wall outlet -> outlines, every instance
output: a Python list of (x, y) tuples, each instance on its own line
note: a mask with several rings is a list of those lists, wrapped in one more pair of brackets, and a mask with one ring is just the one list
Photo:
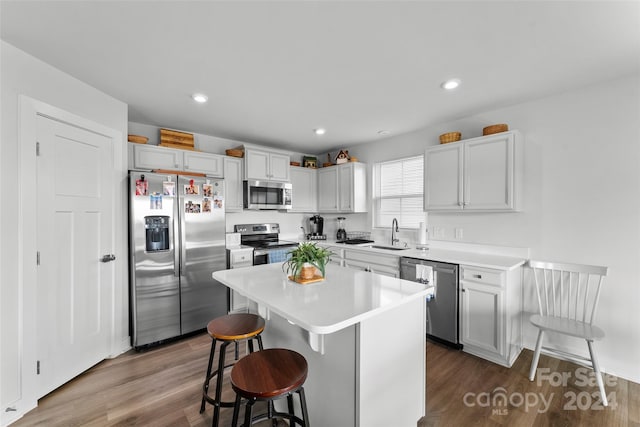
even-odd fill
[(455, 228), (455, 239), (459, 240), (463, 239), (463, 229), (461, 228)]

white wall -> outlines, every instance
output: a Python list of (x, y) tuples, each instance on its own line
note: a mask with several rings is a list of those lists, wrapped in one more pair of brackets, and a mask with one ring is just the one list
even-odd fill
[[(0, 381), (0, 421), (3, 426), (34, 406), (35, 364), (31, 366), (36, 354), (35, 299), (26, 297), (33, 294), (35, 286), (35, 263), (33, 259), (35, 241), (24, 236), (33, 234), (17, 227), (20, 217), (25, 223), (25, 227), (31, 227), (35, 222), (35, 215), (31, 212), (21, 212), (19, 202), (21, 193), (32, 194), (32, 188), (22, 188), (19, 178), (30, 171), (19, 170), (22, 163), (19, 128), (19, 96), (24, 95), (116, 130), (123, 135), (115, 152), (122, 153), (121, 158), (115, 159), (116, 168), (122, 171), (116, 204), (116, 237), (115, 248), (120, 262), (116, 262), (113, 335), (112, 349), (115, 354), (128, 340), (127, 255), (126, 242), (125, 191), (126, 153), (127, 105), (34, 58), (6, 43), (1, 41), (1, 72), (2, 142), (0, 148), (1, 171), (0, 228), (1, 241), (0, 274), (0, 356), (1, 360)], [(6, 412), (6, 407), (13, 407), (16, 411)]]
[[(524, 213), (429, 213), (429, 226), (443, 227), (446, 240), (454, 240), (454, 228), (463, 228), (463, 239), (459, 241), (518, 247), (530, 247), (532, 258), (581, 263), (605, 265), (610, 267), (596, 321), (606, 332), (607, 337), (596, 345), (602, 366), (608, 372), (640, 383), (640, 309), (640, 273), (637, 267), (640, 256), (640, 76), (636, 75), (546, 98), (480, 114), (374, 143), (350, 148), (350, 152), (368, 163), (420, 154), (426, 146), (438, 144), (438, 134), (459, 129), (465, 138), (481, 136), (483, 126), (496, 123), (508, 123), (511, 129), (518, 129), (525, 137), (525, 184)], [(531, 283), (527, 283), (525, 293), (525, 310), (533, 312), (536, 308)], [(525, 345), (530, 348), (534, 346), (535, 332), (525, 319)], [(568, 348), (576, 346), (587, 355), (585, 343), (564, 340), (557, 343)]]

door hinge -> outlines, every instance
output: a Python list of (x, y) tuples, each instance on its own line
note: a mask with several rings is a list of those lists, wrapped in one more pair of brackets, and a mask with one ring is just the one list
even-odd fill
[(37, 364), (37, 368), (36, 366), (37, 374), (38, 375), (40, 375), (40, 362), (38, 359)]
[(40, 264), (40, 253), (41, 252), (37, 251), (37, 266), (41, 265)]
[(39, 156), (40, 154), (40, 143), (38, 142), (36, 142), (36, 156)]

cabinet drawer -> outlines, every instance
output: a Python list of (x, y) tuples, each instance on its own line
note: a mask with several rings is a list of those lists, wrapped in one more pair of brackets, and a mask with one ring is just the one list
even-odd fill
[(244, 266), (248, 266), (252, 265), (253, 261), (253, 251), (252, 250), (248, 251), (230, 251), (230, 265), (237, 267)]
[(350, 260), (354, 260), (366, 263), (373, 264), (382, 265), (396, 268), (397, 270), (399, 267), (399, 256), (376, 254), (352, 250), (345, 250), (345, 259)]
[(462, 266), (462, 275), (461, 279), (465, 281), (471, 281), (484, 284), (501, 287), (503, 284), (503, 279), (504, 275), (502, 271), (496, 270), (476, 268), (476, 267), (471, 268)]

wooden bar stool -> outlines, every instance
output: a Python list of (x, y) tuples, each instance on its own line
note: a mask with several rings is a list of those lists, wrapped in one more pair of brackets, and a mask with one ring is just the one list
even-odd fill
[[(252, 353), (239, 360), (233, 367), (231, 373), (231, 379), (232, 387), (236, 393), (236, 397), (233, 415), (232, 426), (237, 427), (239, 412), (242, 398), (246, 399), (245, 415), (243, 427), (249, 427), (253, 422), (265, 419), (284, 418), (288, 419), (290, 427), (296, 424), (307, 427), (309, 422), (303, 385), (307, 377), (308, 367), (305, 358), (297, 352), (291, 350), (276, 348)], [(268, 412), (252, 418), (252, 407), (258, 401), (268, 401)], [(273, 401), (286, 396), (287, 400), (288, 412), (276, 412), (273, 408)], [(294, 412), (293, 393), (298, 393), (302, 412), (302, 418), (297, 417)]]
[[(238, 356), (237, 347), (237, 342), (247, 340), (249, 352), (254, 353), (253, 340), (257, 340), (259, 349), (263, 349), (261, 334), (265, 326), (265, 322), (263, 318), (257, 315), (246, 313), (236, 313), (219, 317), (210, 321), (207, 326), (207, 331), (212, 340), (207, 372), (203, 386), (203, 392), (200, 413), (204, 413), (206, 401), (214, 406), (214, 413), (212, 423), (212, 427), (218, 426), (221, 407), (233, 407), (235, 402), (223, 402), (221, 398), (224, 369), (234, 365), (234, 363), (225, 366), (225, 358), (227, 346), (232, 343), (236, 343), (236, 360)], [(212, 372), (212, 368), (216, 345), (219, 340), (221, 344), (218, 355), (218, 369)], [(210, 380), (217, 375), (216, 382), (215, 397), (209, 396), (208, 392)]]

